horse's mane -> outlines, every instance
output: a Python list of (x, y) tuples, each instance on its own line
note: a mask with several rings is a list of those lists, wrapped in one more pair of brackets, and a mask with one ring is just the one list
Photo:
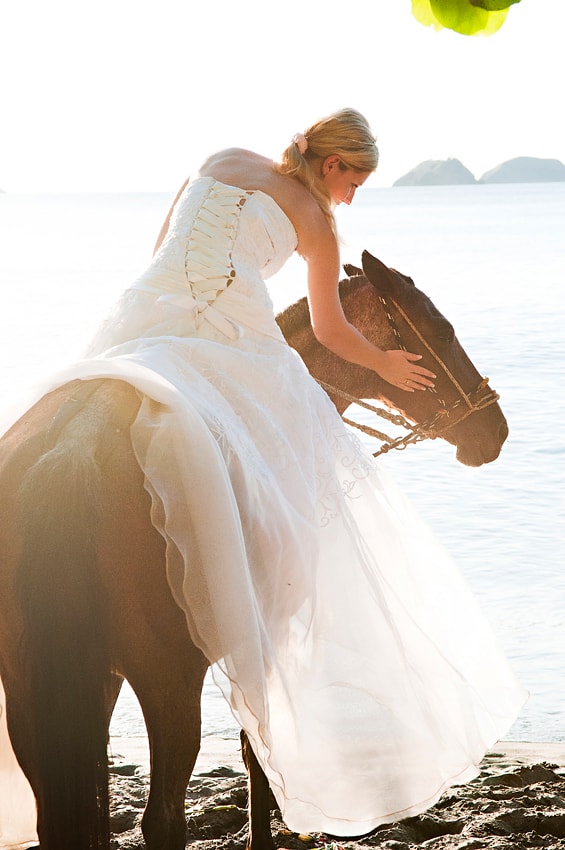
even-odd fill
[[(310, 315), (306, 296), (286, 308), (276, 316), (276, 320), (285, 338), (289, 334), (299, 332), (311, 326)], [(366, 280), (365, 276), (358, 275), (358, 276), (346, 278), (339, 282), (339, 294), (342, 299), (351, 293), (351, 291), (357, 287), (360, 279)]]

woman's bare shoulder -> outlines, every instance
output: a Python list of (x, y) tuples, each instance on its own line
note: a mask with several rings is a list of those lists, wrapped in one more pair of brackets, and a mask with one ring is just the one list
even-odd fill
[(313, 234), (330, 236), (331, 232), (326, 219), (317, 202), (305, 186), (296, 178), (278, 173), (275, 169), (273, 160), (251, 151), (238, 148), (231, 148), (217, 152), (209, 157), (199, 170), (199, 176), (210, 177), (221, 182), (249, 191), (258, 190), (268, 194), (280, 207), (292, 223), (297, 233), (299, 244), (309, 241)]
[(272, 167), (272, 161), (263, 156), (248, 150), (234, 147), (218, 151), (208, 157), (199, 169), (198, 175), (202, 177), (211, 177), (221, 182), (229, 183), (243, 189), (258, 188), (243, 184), (262, 180)]

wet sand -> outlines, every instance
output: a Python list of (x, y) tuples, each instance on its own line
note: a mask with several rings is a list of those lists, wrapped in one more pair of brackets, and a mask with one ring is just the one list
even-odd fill
[[(275, 807), (270, 813), (275, 846), (292, 850), (314, 850), (335, 842), (346, 850), (361, 850), (366, 847), (388, 850), (483, 850), (505, 850), (525, 848), (544, 848), (565, 850), (565, 743), (503, 743), (484, 758), (479, 776), (467, 785), (455, 787), (445, 794), (436, 805), (420, 816), (380, 827), (368, 836), (344, 840), (324, 835), (299, 836), (287, 831)], [(247, 798), (246, 779), (237, 740), (205, 737), (186, 796), (186, 810), (188, 826), (188, 847), (194, 850), (244, 850), (247, 824)], [(113, 756), (112, 815), (113, 846), (118, 850), (142, 850), (144, 846), (139, 825), (148, 792), (149, 762), (147, 743), (144, 738), (113, 738), (110, 745)]]

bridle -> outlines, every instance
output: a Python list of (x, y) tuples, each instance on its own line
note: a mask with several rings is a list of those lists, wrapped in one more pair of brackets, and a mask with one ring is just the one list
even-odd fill
[[(457, 393), (457, 398), (449, 405), (440, 397), (435, 388), (426, 388), (435, 395), (438, 403), (438, 410), (427, 420), (420, 423), (411, 423), (402, 415), (383, 408), (376, 407), (318, 379), (318, 382), (326, 391), (369, 410), (394, 425), (405, 429), (406, 434), (393, 438), (373, 428), (361, 424), (342, 416), (343, 421), (369, 435), (382, 441), (382, 445), (372, 456), (377, 457), (394, 449), (403, 450), (409, 445), (428, 439), (443, 437), (448, 430), (459, 424), (475, 412), (482, 410), (497, 402), (500, 396), (488, 386), (488, 377), (482, 378), (477, 387), (470, 392), (466, 393), (440, 356), (433, 349), (400, 305), (394, 299), (389, 298), (390, 302), (446, 375)], [(399, 331), (386, 298), (379, 294), (388, 323), (397, 340), (400, 348), (406, 351)]]

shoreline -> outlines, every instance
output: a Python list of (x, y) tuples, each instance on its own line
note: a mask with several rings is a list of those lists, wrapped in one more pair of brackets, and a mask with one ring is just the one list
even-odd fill
[[(241, 755), (239, 739), (211, 735), (202, 737), (200, 751), (193, 772), (193, 777), (203, 772), (207, 772), (221, 766), (226, 767), (238, 772), (244, 773), (245, 771)], [(148, 740), (146, 736), (129, 737), (125, 736), (111, 736), (110, 741), (110, 753), (113, 758), (137, 766), (141, 772), (149, 774), (150, 762)]]
[[(485, 758), (499, 758), (503, 761), (520, 765), (529, 765), (543, 763), (557, 764), (559, 770), (565, 770), (565, 742), (526, 742), (500, 741), (487, 753)], [(194, 768), (193, 776), (223, 766), (244, 774), (244, 767), (241, 757), (239, 740), (234, 738), (226, 738), (214, 735), (202, 736), (200, 751)], [(115, 736), (110, 738), (110, 751), (114, 759), (134, 764), (143, 772), (149, 773), (149, 750), (148, 741), (145, 736), (128, 737), (124, 736)]]

